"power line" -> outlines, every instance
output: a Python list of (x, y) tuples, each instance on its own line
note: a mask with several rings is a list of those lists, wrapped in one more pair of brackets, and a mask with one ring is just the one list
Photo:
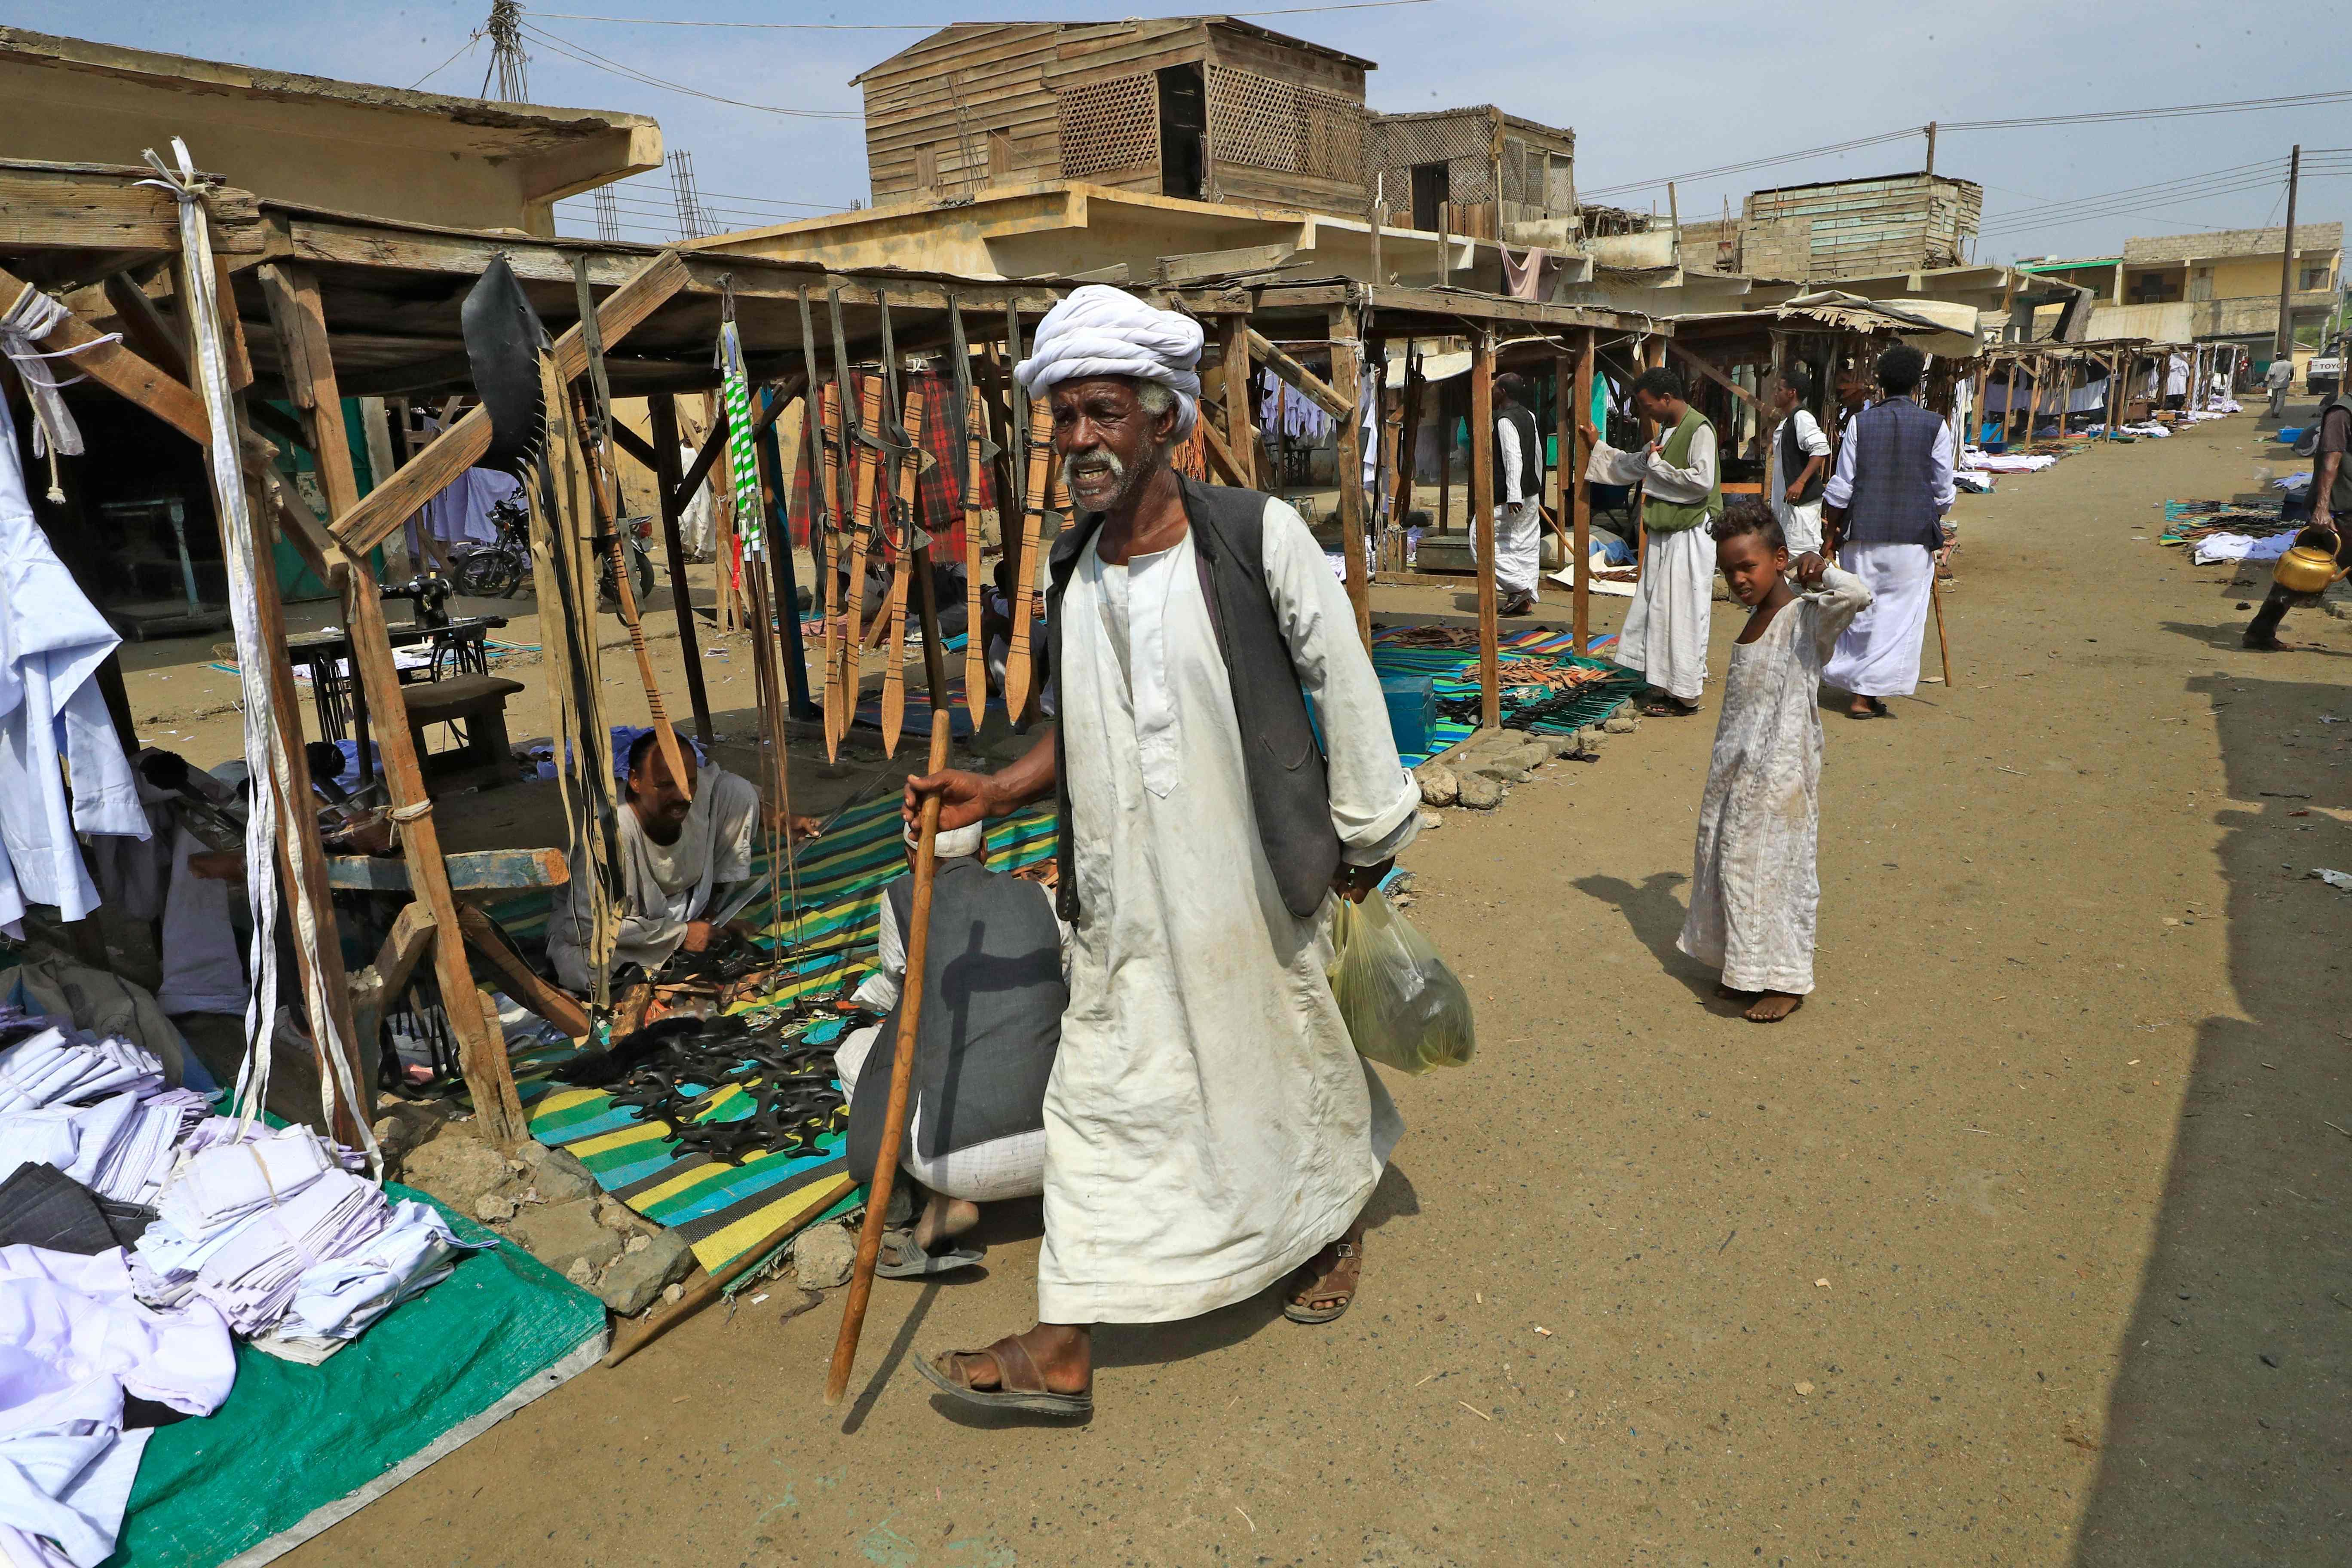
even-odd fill
[(1925, 128), (1906, 129), (1798, 152), (1666, 176), (1658, 179), (1587, 189), (1580, 193), (1583, 196), (1595, 197), (1628, 194), (1675, 183), (1702, 179), (1863, 148), (1922, 134)]
[[(730, 29), (809, 31), (887, 31), (937, 32), (952, 23), (903, 24), (837, 24), (719, 21), (533, 12), (551, 19), (576, 20), (607, 24)], [(1436, 0), (1347, 0), (1343, 3), (1236, 12), (1219, 12), (1218, 16), (1243, 18), (1396, 7), (1433, 4)], [(1076, 19), (1056, 25), (1106, 25), (1147, 20), (1181, 20), (1185, 17), (1145, 18), (1132, 16), (1104, 19)], [(1033, 19), (995, 24), (1008, 26), (1036, 25), (1051, 19)]]
[(422, 88), (424, 84), (478, 45), (482, 35), (479, 31), (468, 35), (464, 44), (447, 58), (413, 83), (408, 90), (413, 91)]
[(574, 61), (646, 85), (730, 106), (793, 118), (834, 121), (863, 120), (863, 111), (796, 110), (730, 99), (654, 76), (597, 54), (526, 21), (522, 28), (535, 41)]

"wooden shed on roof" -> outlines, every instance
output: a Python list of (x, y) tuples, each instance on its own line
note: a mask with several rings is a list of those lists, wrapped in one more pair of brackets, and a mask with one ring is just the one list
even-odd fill
[(1365, 204), (1365, 78), (1375, 63), (1221, 15), (1099, 23), (977, 23), (949, 26), (853, 79), (864, 89), (870, 187), (877, 205), (956, 197), (989, 185), (1076, 180), (1154, 195), (1360, 212)]

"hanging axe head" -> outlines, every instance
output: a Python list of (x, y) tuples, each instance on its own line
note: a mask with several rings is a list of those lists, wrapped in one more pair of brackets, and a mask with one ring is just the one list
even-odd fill
[(537, 358), (549, 345), (549, 337), (505, 258), (495, 258), (467, 295), (461, 310), (461, 324), (476, 394), (488, 413), (492, 426), (490, 447), (477, 466), (523, 477), (542, 448), (547, 434), (549, 411), (544, 406)]

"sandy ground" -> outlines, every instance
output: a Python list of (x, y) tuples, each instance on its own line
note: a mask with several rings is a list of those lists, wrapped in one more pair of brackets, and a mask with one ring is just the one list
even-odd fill
[[(1422, 881), (1412, 915), (1457, 964), (1483, 1011), (1476, 1063), (1395, 1087), (1411, 1131), (1374, 1202), (1364, 1293), (1334, 1327), (1291, 1326), (1262, 1300), (1193, 1322), (1100, 1334), (1097, 1416), (1083, 1429), (984, 1422), (941, 1408), (908, 1358), (1025, 1326), (1034, 1313), (1034, 1205), (993, 1215), (984, 1274), (878, 1289), (846, 1413), (818, 1398), (839, 1305), (784, 1319), (796, 1292), (698, 1320), (620, 1370), (578, 1378), (289, 1558), (293, 1563), (861, 1563), (915, 1568), (1032, 1563), (2343, 1563), (2352, 1534), (2352, 1276), (2345, 1258), (2352, 1114), (2341, 937), (2352, 906), (2305, 871), (2352, 863), (2347, 758), (2352, 624), (2299, 611), (2283, 655), (2239, 648), (2246, 589), (2156, 544), (2164, 498), (2225, 497), (2260, 480), (2250, 415), (2171, 439), (2093, 451), (1962, 503), (1961, 585), (1948, 603), (1955, 677), (1868, 725), (1826, 714), (1820, 991), (1790, 1024), (1763, 1030), (1729, 1016), (1675, 949), (1713, 716), (1649, 722), (1588, 767), (1554, 768), (1489, 817), (1454, 812), (1407, 857)], [(1388, 607), (1454, 608), (1450, 594), (1413, 591)], [(1717, 669), (1738, 612), (1718, 605)]]

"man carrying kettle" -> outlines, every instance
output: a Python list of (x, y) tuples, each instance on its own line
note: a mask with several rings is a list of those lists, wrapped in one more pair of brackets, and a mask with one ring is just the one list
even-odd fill
[[(2352, 526), (2352, 462), (2347, 462), (2347, 447), (2352, 447), (2352, 399), (2339, 393), (2322, 405), (2307, 447), (2298, 446), (2314, 457), (2315, 466), (2309, 494), (2312, 500), (2311, 529), (2325, 529), (2335, 535), (2335, 571), (2352, 566), (2352, 536), (2346, 531)], [(2319, 579), (2328, 569), (2319, 563), (2297, 560), (2321, 552), (2299, 548), (2282, 560), (2276, 581), (2243, 634), (2246, 648), (2271, 652), (2282, 647), (2275, 634), (2288, 608), (2297, 603), (2313, 603), (2326, 582)], [(2300, 565), (2316, 586), (2292, 585), (2287, 580)]]

